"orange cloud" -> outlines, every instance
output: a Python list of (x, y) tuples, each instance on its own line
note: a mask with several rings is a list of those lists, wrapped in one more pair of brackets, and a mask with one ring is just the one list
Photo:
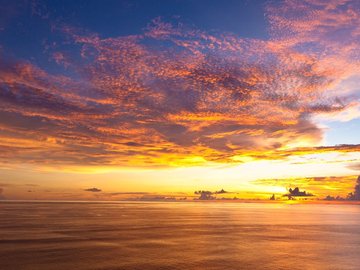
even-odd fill
[(293, 155), (302, 155), (327, 151), (358, 152), (359, 146), (318, 147), (322, 139), (322, 130), (311, 119), (318, 114), (343, 112), (354, 103), (353, 93), (342, 94), (340, 90), (342, 81), (359, 71), (358, 40), (360, 34), (359, 13), (352, 1), (328, 2), (320, 1), (286, 1), (280, 6), (267, 6), (267, 12), (270, 24), (271, 40), (244, 39), (230, 34), (210, 34), (200, 30), (163, 22), (159, 19), (154, 20), (141, 35), (107, 38), (68, 26), (55, 28), (75, 48), (71, 53), (78, 57), (70, 57), (59, 48), (50, 54), (57, 63), (75, 75), (53, 74), (29, 62), (18, 62), (2, 61), (0, 68), (0, 136), (1, 162), (65, 165), (146, 166), (190, 165), (208, 162), (236, 162), (236, 156), (245, 156), (257, 159), (281, 159)]

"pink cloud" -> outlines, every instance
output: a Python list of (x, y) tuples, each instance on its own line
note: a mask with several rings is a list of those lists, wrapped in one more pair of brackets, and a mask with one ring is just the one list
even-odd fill
[[(359, 12), (356, 2), (344, 1), (327, 3), (323, 1), (286, 1), (280, 6), (267, 6), (267, 12), (270, 23), (271, 40), (246, 39), (230, 34), (211, 34), (179, 24), (175, 25), (155, 19), (141, 35), (108, 38), (71, 27), (58, 27), (67, 41), (76, 48), (73, 52), (78, 57), (69, 57), (59, 48), (51, 54), (56, 62), (63, 65), (77, 76), (53, 75), (29, 62), (5, 63), (0, 67), (0, 135), (2, 139), (0, 159), (4, 162), (8, 161), (44, 164), (150, 166), (188, 163), (188, 156), (200, 157), (204, 160), (226, 162), (236, 155), (246, 154), (255, 158), (283, 158), (289, 155), (281, 149), (297, 141), (310, 151), (317, 151), (322, 138), (322, 130), (312, 121), (312, 117), (321, 113), (342, 113), (353, 103), (352, 93), (343, 94), (340, 90), (342, 82), (359, 71), (358, 43), (359, 33)], [(342, 151), (341, 147), (334, 150)]]

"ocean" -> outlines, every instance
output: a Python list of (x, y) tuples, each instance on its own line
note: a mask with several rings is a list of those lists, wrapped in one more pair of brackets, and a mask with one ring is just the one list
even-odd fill
[(273, 203), (172, 202), (27, 202), (2, 202), (0, 204), (0, 269), (7, 270), (53, 270), (71, 270), (160, 269), (327, 269), (360, 269), (360, 205), (291, 204)]

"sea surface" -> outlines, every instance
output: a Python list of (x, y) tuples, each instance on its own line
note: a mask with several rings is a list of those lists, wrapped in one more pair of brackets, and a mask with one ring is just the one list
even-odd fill
[(174, 202), (122, 202), (116, 203), (36, 202), (0, 202), (0, 270), (30, 270), (54, 269), (65, 270), (88, 269), (110, 270), (121, 269), (286, 269), (360, 269), (360, 205), (346, 205), (243, 203), (199, 202), (178, 203)]

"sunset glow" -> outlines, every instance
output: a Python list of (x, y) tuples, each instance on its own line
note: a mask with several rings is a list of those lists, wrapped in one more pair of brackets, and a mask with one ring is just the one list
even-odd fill
[[(319, 200), (329, 195), (344, 197), (354, 190), (360, 168), (360, 2), (355, 0), (285, 0), (281, 1), (240, 1), (233, 5), (219, 2), (209, 7), (189, 1), (169, 1), (153, 7), (145, 2), (119, 1), (110, 5), (97, 1), (75, 5), (70, 2), (34, 1), (10, 1), (1, 7), (0, 32), (0, 199), (73, 200), (114, 200), (170, 198), (191, 200), (198, 197), (193, 191), (200, 190), (218, 191), (224, 189), (226, 194), (217, 193), (216, 198), (267, 199), (274, 193), (279, 199), (291, 187), (299, 187), (314, 195), (312, 199)], [(214, 16), (214, 12), (230, 12), (228, 18)]]

